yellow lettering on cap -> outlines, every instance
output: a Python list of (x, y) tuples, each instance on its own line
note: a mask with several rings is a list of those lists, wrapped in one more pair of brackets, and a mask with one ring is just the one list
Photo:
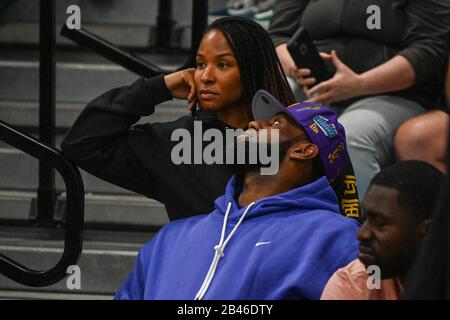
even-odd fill
[(316, 134), (320, 133), (319, 132), (319, 130), (316, 124), (314, 123), (310, 125), (309, 128)]
[(356, 177), (351, 175), (346, 175), (344, 180), (344, 184), (345, 188), (344, 193), (346, 195), (352, 195), (356, 194)]
[(361, 215), (359, 215), (360, 207), (359, 200), (357, 199), (342, 199), (341, 206), (347, 218), (357, 218)]

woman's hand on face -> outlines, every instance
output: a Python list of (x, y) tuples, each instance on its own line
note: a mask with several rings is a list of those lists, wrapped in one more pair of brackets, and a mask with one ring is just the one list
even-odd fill
[(325, 60), (331, 60), (336, 68), (336, 72), (332, 78), (326, 81), (322, 82), (310, 89), (308, 89), (305, 85), (304, 90), (308, 97), (312, 97), (308, 101), (320, 103), (326, 105), (328, 105), (333, 102), (345, 100), (357, 96), (364, 95), (364, 87), (362, 78), (341, 61), (334, 50), (333, 50), (331, 54), (321, 53), (322, 58)]
[(194, 79), (195, 68), (189, 68), (172, 73), (164, 76), (165, 83), (169, 91), (174, 98), (182, 99), (186, 99), (189, 101), (188, 105), (188, 109), (192, 111), (195, 106), (197, 102), (197, 91)]

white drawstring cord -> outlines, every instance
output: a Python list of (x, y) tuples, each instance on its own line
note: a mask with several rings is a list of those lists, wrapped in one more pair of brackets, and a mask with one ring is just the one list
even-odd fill
[[(211, 265), (201, 287), (198, 292), (195, 298), (195, 300), (199, 300), (199, 295), (203, 292), (204, 288), (207, 284), (207, 280), (210, 274), (212, 269), (216, 262), (215, 260), (218, 259), (217, 250), (218, 252), (218, 246), (217, 244), (214, 248), (216, 251)], [(231, 208), (232, 202), (229, 202), (227, 206), (227, 210), (226, 210), (223, 222), (220, 241), (219, 240), (219, 245), (221, 245), (222, 244), (224, 240), (224, 236), (229, 213)]]
[(214, 246), (215, 254), (213, 260), (211, 264), (208, 272), (201, 287), (195, 297), (195, 300), (202, 300), (208, 289), (212, 281), (220, 259), (224, 256), (224, 249), (235, 233), (250, 209), (255, 203), (255, 202), (250, 203), (240, 218), (238, 222), (224, 242), (224, 239), (228, 217), (231, 207), (232, 203), (229, 201), (227, 208), (224, 219), (222, 228), (221, 237), (218, 245)]

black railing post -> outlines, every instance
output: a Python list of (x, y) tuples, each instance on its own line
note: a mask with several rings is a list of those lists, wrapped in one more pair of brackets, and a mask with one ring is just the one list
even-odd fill
[[(52, 146), (55, 146), (55, 43), (56, 39), (55, 34), (55, 17), (56, 13), (55, 0), (40, 0), (40, 39), (39, 82), (39, 136), (41, 140)], [(38, 206), (37, 219), (37, 224), (52, 224), (56, 198), (55, 179), (55, 175), (54, 170), (50, 167), (40, 160), (39, 167)]]
[(192, 27), (191, 46), (191, 50), (196, 53), (199, 44), (201, 40), (202, 36), (208, 25), (208, 0), (193, 0), (192, 19)]
[(192, 7), (192, 17), (191, 47), (191, 51), (185, 66), (190, 67), (194, 67), (195, 63), (196, 55), (202, 36), (208, 25), (208, 0), (193, 0)]
[(159, 49), (169, 49), (171, 45), (171, 41), (174, 22), (172, 19), (172, 0), (159, 0), (158, 7), (158, 12), (156, 32), (156, 41), (155, 46)]

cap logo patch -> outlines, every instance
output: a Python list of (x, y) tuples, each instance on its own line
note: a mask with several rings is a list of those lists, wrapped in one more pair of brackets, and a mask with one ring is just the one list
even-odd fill
[(344, 148), (345, 147), (343, 142), (341, 142), (333, 152), (332, 152), (328, 155), (328, 159), (330, 164), (334, 164), (332, 163), (339, 157), (341, 153)]
[(320, 129), (328, 139), (333, 139), (337, 134), (337, 130), (334, 124), (328, 124), (329, 120), (322, 116), (314, 116), (313, 121)]

